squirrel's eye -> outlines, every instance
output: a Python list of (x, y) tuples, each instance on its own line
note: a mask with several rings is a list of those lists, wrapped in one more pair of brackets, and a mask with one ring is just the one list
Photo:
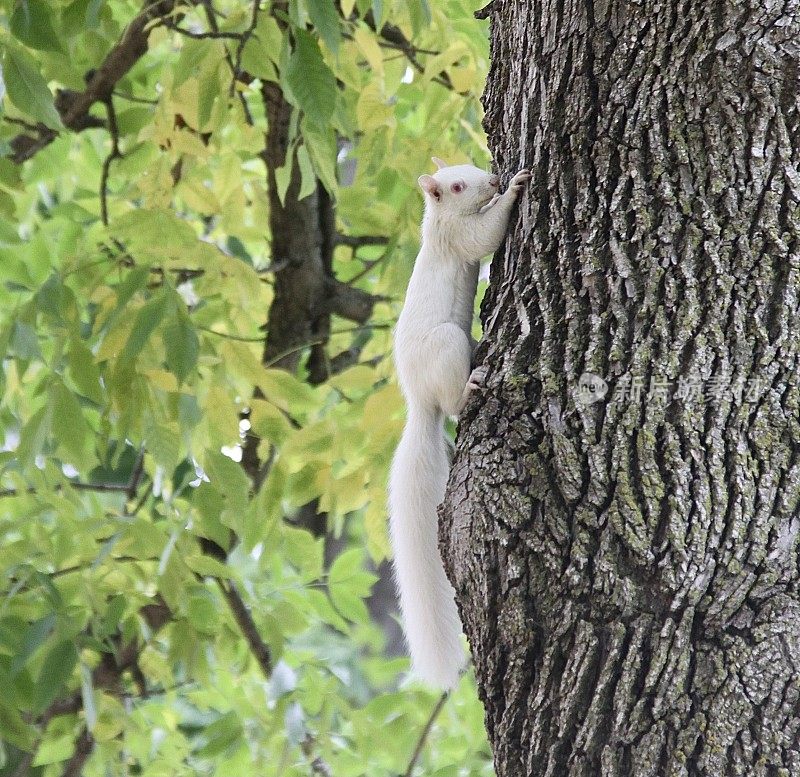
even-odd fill
[(451, 184), (451, 191), (456, 194), (460, 193), (464, 190), (465, 186), (462, 182), (458, 182)]

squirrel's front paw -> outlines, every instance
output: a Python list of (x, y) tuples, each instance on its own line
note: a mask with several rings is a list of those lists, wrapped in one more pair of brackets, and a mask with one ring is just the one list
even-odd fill
[(473, 391), (479, 390), (483, 390), (488, 372), (487, 366), (480, 366), (472, 370), (463, 391), (456, 415), (460, 415)]
[(488, 374), (488, 366), (479, 366), (472, 371), (468, 379), (466, 386), (466, 390), (469, 391), (483, 389), (485, 386), (486, 378)]
[(525, 183), (531, 179), (532, 174), (528, 169), (523, 169), (516, 173), (509, 183), (509, 189), (516, 193), (520, 191)]

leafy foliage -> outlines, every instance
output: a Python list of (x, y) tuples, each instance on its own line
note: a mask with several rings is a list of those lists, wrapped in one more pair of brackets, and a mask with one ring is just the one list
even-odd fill
[[(384, 497), (387, 468), (403, 419), (389, 356), (390, 332), (416, 252), (420, 205), (414, 182), (432, 155), (485, 162), (478, 94), (487, 63), (485, 32), (468, 0), (294, 1), (287, 3), (139, 4), (130, 0), (6, 0), (0, 7), (4, 92), (0, 145), (0, 342), (6, 354), (0, 379), (2, 429), (0, 519), (4, 587), (0, 607), (0, 775), (200, 774), (393, 775), (404, 773), (437, 698), (422, 687), (401, 685), (407, 660), (387, 657), (377, 600), (367, 607), (378, 564), (387, 556)], [(320, 182), (334, 200), (340, 240), (333, 255), (335, 276), (376, 300), (370, 321), (356, 325), (334, 315), (325, 344), (327, 353), (357, 356), (322, 382), (312, 382), (304, 358), (291, 372), (263, 360), (264, 327), (284, 257), (272, 256), (265, 157), (266, 85), (273, 84), (292, 107), (285, 165), (272, 170), (280, 198), (312, 196)], [(416, 768), (437, 777), (491, 774), (480, 705), (466, 679), (439, 716)], [(81, 113), (79, 100), (106, 79), (109, 56), (139, 35), (148, 42)], [(311, 502), (327, 520), (327, 531), (313, 531), (298, 518)], [(258, 473), (246, 468), (247, 438), (254, 439)], [(305, 357), (316, 344), (308, 341), (295, 350)], [(299, 193), (290, 189), (294, 169), (300, 179)]]

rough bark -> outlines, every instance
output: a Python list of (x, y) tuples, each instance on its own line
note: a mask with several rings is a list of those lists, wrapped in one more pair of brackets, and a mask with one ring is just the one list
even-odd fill
[[(495, 0), (490, 9), (493, 60), (485, 97), (487, 131), (499, 171), (531, 167), (535, 176), (506, 246), (496, 258), (483, 312), (485, 333), (477, 358), (489, 366), (488, 392), (471, 402), (463, 420), (439, 536), (472, 650), (498, 777), (598, 775), (800, 775), (800, 598), (797, 536), (800, 528), (800, 253), (800, 116), (800, 4), (795, 0), (663, 0), (645, 3), (631, 0)], [(600, 375), (610, 387), (604, 400), (582, 405), (574, 392), (583, 373)]]

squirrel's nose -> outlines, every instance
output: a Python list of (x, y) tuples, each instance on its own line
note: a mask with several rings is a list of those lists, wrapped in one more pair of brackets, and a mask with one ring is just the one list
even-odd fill
[(499, 176), (495, 175), (491, 176), (491, 177), (489, 181), (490, 186), (497, 188), (499, 185), (500, 181)]

